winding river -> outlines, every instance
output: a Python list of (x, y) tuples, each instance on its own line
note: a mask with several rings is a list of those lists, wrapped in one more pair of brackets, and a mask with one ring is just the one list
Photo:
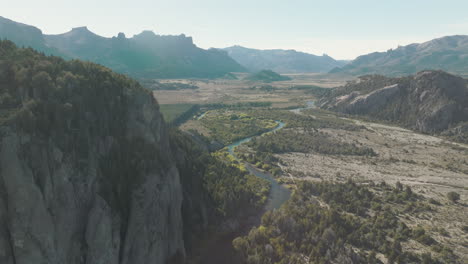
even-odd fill
[[(237, 230), (218, 237), (205, 246), (205, 251), (201, 253), (200, 259), (199, 263), (210, 264), (217, 264), (221, 263), (228, 264), (235, 264), (240, 262), (239, 258), (232, 246), (233, 239), (239, 236), (246, 235), (249, 230), (254, 226), (260, 224), (261, 218), (264, 212), (269, 210), (278, 209), (282, 204), (288, 200), (291, 194), (291, 191), (278, 183), (270, 173), (262, 171), (252, 166), (251, 164), (244, 162), (245, 166), (250, 173), (256, 176), (266, 180), (270, 183), (270, 191), (268, 200), (264, 207), (264, 209), (254, 216), (241, 222), (240, 226)], [(228, 146), (228, 152), (241, 162), (233, 150), (240, 145), (250, 141), (255, 137), (260, 136), (280, 130), (286, 125), (280, 121), (276, 121), (277, 125), (275, 128), (260, 135), (248, 137), (237, 141)], [(292, 112), (298, 114), (303, 110), (315, 107), (313, 101), (308, 101), (306, 107), (289, 110)], [(202, 114), (199, 119), (203, 118), (204, 114)]]
[[(256, 176), (266, 180), (270, 183), (271, 188), (270, 189), (269, 198), (265, 206), (264, 210), (266, 211), (270, 210), (277, 209), (285, 202), (290, 198), (291, 191), (278, 183), (270, 173), (262, 171), (254, 167), (248, 163), (244, 163), (249, 172)], [(234, 151), (235, 148), (240, 145), (249, 141), (256, 136), (252, 136), (237, 141), (232, 144), (228, 146), (228, 152), (232, 155), (238, 160), (239, 160)], [(315, 107), (314, 101), (307, 101), (306, 106), (301, 108), (291, 109), (290, 111), (296, 114), (301, 114), (302, 110), (310, 109)], [(261, 136), (282, 129), (286, 124), (280, 121), (275, 121), (278, 125), (273, 129), (258, 136)]]
[[(270, 189), (269, 198), (264, 208), (266, 211), (274, 209), (278, 209), (283, 203), (289, 199), (290, 195), (290, 190), (279, 184), (269, 172), (265, 172), (258, 169), (254, 167), (250, 164), (245, 162), (245, 166), (250, 173), (256, 176), (266, 180), (270, 183)], [(242, 144), (250, 141), (254, 136), (239, 140), (228, 146), (228, 152), (238, 160), (241, 162), (237, 156), (234, 151), (235, 148)], [(279, 121), (275, 121), (278, 125), (273, 129), (258, 136), (262, 136), (269, 133), (272, 133), (284, 127), (285, 123)]]

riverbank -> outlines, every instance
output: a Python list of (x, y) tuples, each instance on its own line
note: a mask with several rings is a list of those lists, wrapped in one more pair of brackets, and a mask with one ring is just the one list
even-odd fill
[[(250, 141), (256, 137), (260, 137), (266, 134), (273, 133), (285, 127), (286, 123), (279, 121), (274, 121), (278, 124), (276, 127), (259, 135), (252, 136), (241, 139), (227, 146), (228, 152), (237, 160), (243, 163), (246, 168), (249, 172), (257, 177), (267, 180), (270, 184), (270, 188), (269, 197), (262, 210), (248, 216), (238, 217), (239, 228), (234, 231), (216, 235), (215, 237), (211, 237), (209, 241), (204, 241), (207, 243), (202, 247), (205, 249), (201, 254), (198, 263), (209, 264), (216, 263), (235, 264), (240, 263), (240, 259), (233, 247), (232, 242), (236, 237), (245, 236), (253, 228), (261, 224), (261, 218), (265, 212), (278, 209), (291, 197), (291, 191), (283, 185), (279, 183), (269, 172), (263, 171), (246, 162), (242, 161), (235, 153), (235, 148)], [(306, 109), (314, 108), (314, 101), (308, 101), (305, 107), (290, 110), (293, 112), (299, 114)], [(205, 116), (202, 113), (201, 117)]]

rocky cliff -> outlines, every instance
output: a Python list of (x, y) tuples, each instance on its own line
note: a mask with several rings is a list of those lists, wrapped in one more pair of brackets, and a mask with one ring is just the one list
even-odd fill
[(455, 126), (461, 122), (468, 120), (468, 89), (466, 80), (441, 71), (423, 71), (413, 76), (398, 78), (391, 78), (375, 75), (361, 77), (359, 81), (350, 83), (345, 86), (332, 90), (320, 103), (321, 107), (327, 109), (355, 115), (365, 115), (373, 118), (395, 122), (407, 127), (426, 133), (438, 133)]
[[(191, 230), (184, 222), (189, 217), (206, 215), (201, 203), (195, 195), (200, 184), (195, 176), (187, 186), (191, 170), (179, 171), (187, 166), (183, 160), (183, 152), (172, 143), (157, 103), (149, 91), (142, 88), (138, 83), (98, 65), (76, 61), (67, 62), (55, 57), (46, 57), (30, 50), (18, 49), (10, 41), (0, 41), (0, 48), (0, 233), (0, 263), (13, 264), (46, 263), (51, 264), (74, 263), (153, 263), (180, 262), (185, 256), (184, 238)], [(198, 219), (201, 225), (205, 219)]]

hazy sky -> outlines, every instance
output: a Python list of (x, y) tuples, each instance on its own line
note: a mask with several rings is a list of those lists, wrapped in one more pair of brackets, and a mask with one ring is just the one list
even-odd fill
[(51, 0), (44, 1), (32, 0), (2, 0), (0, 15), (13, 20), (36, 26), (47, 34), (63, 33), (74, 27), (86, 25), (91, 31), (107, 37), (114, 36), (123, 31), (129, 38), (145, 29), (153, 30), (156, 34), (177, 34), (184, 33), (193, 37), (196, 44), (203, 48), (239, 45), (253, 48), (268, 49), (277, 48), (298, 50), (320, 55), (325, 53), (338, 59), (352, 59), (359, 55), (375, 51), (381, 51), (416, 42), (422, 42), (441, 36), (459, 34), (468, 35), (468, 0), (340, 0), (232, 0), (228, 1), (220, 0)]

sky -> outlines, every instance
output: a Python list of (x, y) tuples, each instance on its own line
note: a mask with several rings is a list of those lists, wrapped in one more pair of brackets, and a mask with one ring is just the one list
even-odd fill
[(124, 32), (128, 38), (145, 30), (151, 30), (160, 35), (175, 35), (184, 34), (192, 36), (196, 45), (203, 48), (215, 47), (220, 48), (236, 45), (260, 49), (293, 49), (318, 55), (327, 54), (337, 59), (353, 59), (357, 56), (377, 51), (385, 51), (398, 46), (427, 41), (442, 36), (459, 34), (468, 35), (468, 0), (462, 0), (339, 0), (229, 0), (82, 0), (49, 0), (45, 1), (29, 0), (0, 0), (0, 15), (18, 22), (36, 26), (46, 34), (57, 34), (67, 32), (73, 27), (86, 26), (95, 33), (107, 37), (115, 36), (120, 32)]

